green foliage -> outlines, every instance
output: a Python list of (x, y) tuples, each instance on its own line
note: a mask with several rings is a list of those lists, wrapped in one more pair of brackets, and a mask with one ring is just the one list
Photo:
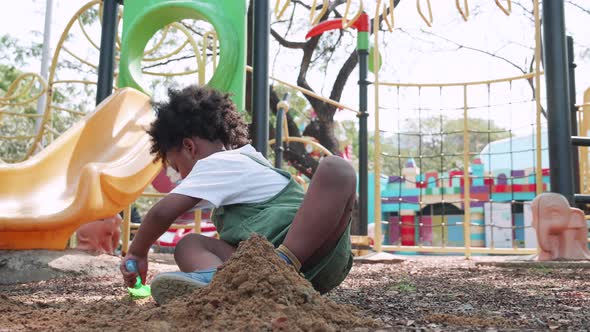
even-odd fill
[(416, 287), (411, 281), (405, 278), (402, 279), (402, 280), (397, 283), (392, 284), (387, 287), (388, 290), (392, 290), (400, 292), (415, 292), (417, 288)]
[(532, 271), (534, 272), (541, 275), (547, 275), (552, 273), (553, 271), (554, 270), (550, 267), (542, 264), (535, 264), (534, 266), (533, 264)]
[[(24, 136), (32, 136), (35, 132), (36, 119), (32, 117), (19, 116), (10, 114), (2, 114), (0, 117), (0, 135), (3, 139), (0, 140), (0, 160), (11, 161), (22, 159), (29, 147), (30, 139), (15, 139)], [(12, 100), (13, 105), (2, 106), (2, 110), (13, 113), (24, 114), (36, 114), (36, 100), (20, 105), (16, 105), (31, 98), (29, 93), (23, 96)], [(22, 72), (13, 66), (10, 65), (0, 64), (0, 96), (4, 95), (6, 91), (15, 80)], [(21, 91), (22, 87), (29, 85), (30, 79), (21, 82), (16, 92)], [(32, 91), (36, 91), (34, 86)]]
[(13, 66), (2, 64), (0, 64), (0, 88), (2, 91), (6, 91), (10, 85), (22, 72)]
[[(15, 162), (23, 159), (33, 143), (33, 138), (37, 133), (37, 122), (35, 117), (29, 117), (11, 114), (5, 114), (0, 117), (0, 134), (4, 139), (0, 140), (0, 160), (7, 162)], [(32, 43), (24, 46), (20, 41), (9, 35), (0, 36), (0, 96), (4, 95), (6, 91), (19, 75), (23, 74), (22, 68), (30, 61), (40, 57), (41, 44)], [(88, 103), (88, 96), (94, 96), (94, 87), (86, 87), (82, 88), (67, 84), (54, 87), (52, 98), (54, 105), (85, 113), (93, 108), (92, 100)], [(11, 101), (13, 103), (3, 107), (4, 111), (11, 113), (32, 115), (37, 113), (37, 99), (30, 100), (32, 96), (37, 95), (41, 85), (36, 81), (31, 90), (26, 92), (23, 96)], [(80, 115), (54, 110), (51, 119), (52, 128), (61, 133), (69, 128), (80, 119)], [(21, 82), (16, 91), (20, 91), (30, 84), (30, 79)], [(30, 101), (23, 105), (16, 105), (26, 100)], [(46, 134), (45, 138), (50, 141), (50, 134)]]
[(42, 49), (42, 43), (33, 43), (23, 46), (19, 40), (9, 35), (5, 34), (5, 35), (0, 36), (0, 62), (10, 64), (19, 67), (28, 63), (29, 60), (37, 58), (40, 56)]
[[(0, 36), (0, 96), (3, 96), (14, 80), (23, 73), (19, 68), (27, 63), (41, 54), (41, 44), (34, 44), (24, 45), (17, 39), (7, 34)], [(11, 137), (30, 136), (35, 132), (35, 119), (33, 118), (4, 114), (0, 119), (0, 134), (3, 138), (0, 142), (0, 160), (8, 161), (21, 159), (24, 156), (30, 145), (29, 140), (17, 139)], [(17, 113), (34, 114), (35, 112), (36, 101), (22, 105), (11, 105), (3, 107), (4, 111)], [(24, 96), (13, 101), (15, 103), (21, 102), (30, 96)], [(26, 85), (26, 82), (22, 82), (21, 86)]]
[(92, 7), (82, 13), (81, 14), (79, 20), (85, 25), (90, 25), (96, 22), (98, 22), (98, 16), (99, 12), (97, 7)]
[[(444, 117), (434, 117), (425, 119), (404, 122), (404, 133), (389, 133), (381, 134), (380, 139), (382, 156), (381, 161), (381, 174), (395, 175), (400, 173), (403, 166), (408, 158), (414, 158), (421, 172), (435, 171), (442, 172), (455, 168), (463, 168), (463, 119), (451, 119)], [(471, 118), (468, 120), (470, 161), (490, 142), (509, 137), (510, 133), (507, 129), (497, 126), (493, 120)], [(358, 164), (358, 124), (353, 121), (343, 121), (337, 129), (337, 136), (342, 145), (352, 145), (355, 159), (354, 165)], [(369, 168), (373, 170), (374, 162), (374, 133), (370, 132), (368, 146)]]
[[(402, 164), (409, 157), (413, 157), (416, 161), (422, 172), (431, 171), (443, 172), (455, 168), (463, 168), (464, 134), (464, 118), (452, 119), (443, 116), (428, 118), (410, 122), (404, 123), (405, 131), (408, 135), (400, 135), (392, 141), (398, 144), (393, 153), (403, 155)], [(488, 143), (511, 136), (509, 130), (498, 126), (491, 120), (476, 118), (469, 118), (467, 122), (468, 136), (468, 149), (471, 161)]]

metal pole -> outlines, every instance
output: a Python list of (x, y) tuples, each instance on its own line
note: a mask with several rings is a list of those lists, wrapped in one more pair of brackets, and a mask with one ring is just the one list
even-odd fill
[[(368, 102), (368, 85), (371, 83), (367, 80), (368, 68), (369, 44), (369, 25), (367, 13), (363, 13), (359, 19), (362, 25), (358, 28), (357, 47), (357, 51), (359, 59), (359, 111), (358, 115), (359, 119), (359, 230), (359, 235), (364, 236), (368, 235), (368, 114), (367, 110)], [(380, 199), (380, 197), (375, 197), (375, 199)], [(376, 132), (379, 129), (375, 128)], [(375, 176), (380, 176), (376, 173)]]
[[(373, 84), (374, 96), (374, 154), (373, 158), (374, 162), (374, 200), (373, 204), (374, 208), (374, 223), (375, 227), (374, 240), (374, 248), (376, 252), (381, 252), (383, 239), (382, 234), (382, 219), (381, 196), (381, 153), (380, 130), (379, 87), (379, 75), (380, 65), (379, 60), (380, 56), (379, 51), (379, 16), (377, 11), (374, 17), (372, 28), (374, 41), (373, 44), (373, 72), (374, 80)], [(375, 3), (377, 8), (381, 8), (381, 1), (379, 0)]]
[(282, 123), (284, 115), (284, 111), (282, 108), (278, 108), (276, 116), (275, 137), (275, 145), (274, 149), (275, 151), (275, 168), (282, 168), (283, 148), (282, 144), (283, 144), (282, 135), (283, 137), (282, 128)]
[[(578, 131), (577, 115), (576, 100), (575, 75), (575, 69), (577, 65), (575, 64), (574, 45), (573, 37), (567, 35), (567, 52), (568, 58), (569, 80), (569, 98), (571, 110), (571, 115), (570, 119), (571, 123), (571, 136), (578, 136)], [(578, 147), (572, 144), (572, 161), (573, 165), (574, 187), (575, 193), (580, 193), (580, 169)]]
[(101, 37), (100, 51), (98, 71), (98, 77), (96, 99), (96, 104), (98, 104), (108, 97), (112, 93), (114, 69), (115, 57), (115, 44), (117, 32), (118, 0), (103, 0), (103, 11)]
[(269, 0), (253, 0), (253, 24), (254, 36), (252, 44), (253, 52), (253, 73), (252, 96), (253, 142), (256, 149), (266, 157), (267, 155), (267, 143), (269, 139), (268, 127), (269, 119), (269, 90), (268, 67), (268, 56), (270, 27), (269, 23), (270, 19)]
[[(359, 51), (359, 107), (359, 188), (359, 235), (368, 235), (368, 129), (367, 96), (367, 87), (369, 83), (367, 80), (367, 75), (368, 69), (367, 65), (368, 51)], [(375, 199), (380, 199), (376, 197)]]
[[(53, 0), (46, 0), (46, 9), (45, 16), (43, 42), (41, 64), (40, 75), (46, 82), (48, 77), (48, 70), (50, 57), (49, 56), (50, 51), (51, 35), (51, 25), (53, 6)], [(46, 104), (46, 100), (47, 94), (42, 94), (38, 100), (37, 107), (37, 114), (43, 114), (45, 109)], [(39, 131), (42, 120), (40, 116), (36, 121), (36, 130)]]
[(280, 169), (282, 167), (283, 149), (284, 151), (283, 144), (283, 122), (286, 115), (285, 104), (288, 100), (290, 95), (287, 91), (284, 96), (282, 101), (277, 106), (276, 122), (275, 131), (275, 167)]
[(567, 49), (565, 32), (564, 1), (553, 0), (551, 1), (543, 1), (543, 8), (542, 15), (544, 42), (543, 44), (547, 98), (548, 133), (551, 191), (564, 195), (572, 206), (574, 203), (574, 180), (571, 150), (571, 127), (570, 115), (571, 111), (569, 99)]

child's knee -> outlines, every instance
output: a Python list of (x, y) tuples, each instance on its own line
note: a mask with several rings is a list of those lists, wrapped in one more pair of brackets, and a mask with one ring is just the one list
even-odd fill
[(343, 187), (349, 187), (354, 188), (356, 185), (356, 173), (353, 167), (345, 160), (339, 157), (333, 156), (328, 156), (322, 160), (314, 176), (322, 177), (322, 182), (333, 183)]
[(193, 251), (198, 248), (203, 246), (201, 237), (203, 236), (199, 234), (190, 233), (183, 236), (181, 240), (177, 244), (175, 248), (174, 255), (175, 260), (177, 261), (189, 252)]

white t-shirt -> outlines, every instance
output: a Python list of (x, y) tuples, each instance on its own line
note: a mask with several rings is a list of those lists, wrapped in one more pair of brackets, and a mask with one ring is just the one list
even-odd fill
[(197, 162), (191, 171), (171, 193), (179, 194), (202, 199), (196, 207), (201, 208), (208, 208), (243, 203), (257, 203), (265, 201), (275, 196), (288, 184), (289, 179), (270, 168), (262, 165), (244, 154), (251, 156), (271, 167), (270, 162), (250, 145), (245, 145), (239, 149), (217, 152)]

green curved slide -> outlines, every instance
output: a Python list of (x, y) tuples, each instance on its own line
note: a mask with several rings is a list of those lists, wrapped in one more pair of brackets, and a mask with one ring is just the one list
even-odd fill
[(246, 0), (124, 0), (123, 29), (119, 69), (119, 87), (131, 87), (147, 93), (142, 81), (141, 63), (144, 50), (151, 37), (159, 30), (169, 24), (184, 19), (194, 19), (206, 21), (213, 25), (218, 37), (220, 54), (217, 68), (208, 85), (217, 89), (231, 93), (238, 110), (244, 110), (246, 39)]

